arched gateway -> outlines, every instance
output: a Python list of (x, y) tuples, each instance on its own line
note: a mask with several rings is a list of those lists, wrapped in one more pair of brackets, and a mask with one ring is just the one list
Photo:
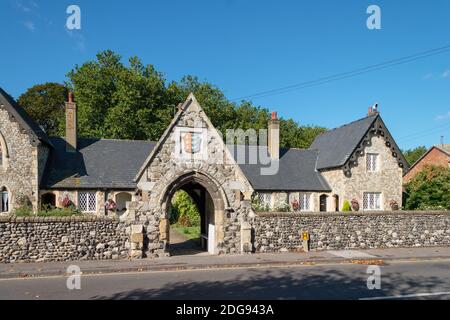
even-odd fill
[[(205, 250), (212, 254), (218, 253), (217, 244), (224, 239), (223, 223), (225, 214), (225, 208), (228, 207), (228, 202), (225, 194), (219, 183), (205, 173), (193, 171), (182, 175), (168, 185), (160, 202), (165, 214), (165, 218), (169, 220), (169, 209), (171, 205), (171, 200), (174, 194), (179, 190), (184, 190), (193, 198), (196, 203), (200, 213), (201, 247)], [(169, 230), (166, 228), (164, 237), (168, 239), (169, 248), (170, 250), (170, 241)]]
[(254, 216), (249, 200), (254, 190), (220, 136), (194, 97), (190, 95), (187, 101), (180, 107), (174, 119), (147, 158), (135, 178), (141, 199), (130, 204), (128, 213), (124, 219), (129, 225), (131, 257), (169, 255), (170, 251), (170, 238), (169, 211), (171, 200), (176, 191), (184, 190), (196, 201), (202, 215), (201, 228), (204, 249), (213, 254), (238, 253), (252, 249), (251, 240), (250, 223)]

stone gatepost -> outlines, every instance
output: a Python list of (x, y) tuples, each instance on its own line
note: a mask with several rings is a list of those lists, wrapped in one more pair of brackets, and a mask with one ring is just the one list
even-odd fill
[(131, 225), (130, 249), (130, 258), (134, 259), (137, 258), (142, 258), (143, 256), (144, 242), (144, 226), (141, 224), (137, 224), (135, 225)]

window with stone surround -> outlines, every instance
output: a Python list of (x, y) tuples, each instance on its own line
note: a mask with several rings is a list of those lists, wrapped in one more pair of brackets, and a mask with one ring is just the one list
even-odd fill
[(312, 211), (311, 194), (312, 193), (300, 193), (299, 196), (299, 210), (302, 211)]
[(378, 171), (379, 167), (378, 160), (379, 157), (378, 154), (372, 153), (368, 153), (366, 156), (366, 165), (367, 171), (372, 172)]
[(0, 212), (9, 212), (9, 195), (8, 190), (4, 187), (2, 187), (0, 192), (1, 194), (0, 208)]
[(96, 212), (97, 203), (96, 198), (96, 192), (78, 192), (78, 207), (81, 212)]
[(381, 210), (381, 193), (371, 192), (365, 192), (363, 196), (363, 210)]

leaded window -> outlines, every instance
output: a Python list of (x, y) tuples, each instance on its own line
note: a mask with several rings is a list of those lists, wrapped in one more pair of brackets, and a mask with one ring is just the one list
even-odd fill
[(310, 211), (312, 210), (311, 199), (311, 193), (300, 193), (299, 198), (299, 207), (300, 211)]
[(78, 195), (78, 207), (81, 212), (96, 212), (96, 202), (97, 204), (96, 197), (96, 192), (79, 192)]
[(366, 210), (381, 210), (381, 193), (364, 193), (363, 198), (363, 209)]
[(372, 172), (378, 171), (378, 154), (368, 153), (366, 156), (366, 163), (367, 171)]
[(272, 193), (259, 193), (259, 200), (260, 204), (264, 207), (271, 208), (272, 206)]

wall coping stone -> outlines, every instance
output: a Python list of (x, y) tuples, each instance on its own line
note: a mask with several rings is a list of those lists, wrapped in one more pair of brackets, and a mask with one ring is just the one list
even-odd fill
[(103, 222), (101, 221), (110, 222), (120, 222), (118, 218), (105, 217), (89, 216), (81, 216), (59, 217), (43, 217), (31, 216), (27, 217), (5, 216), (0, 216), (0, 223), (44, 223), (67, 222)]
[(403, 216), (408, 215), (412, 216), (433, 215), (443, 215), (450, 216), (450, 211), (407, 211), (399, 210), (397, 211), (374, 211), (342, 212), (256, 212), (256, 217), (331, 217), (340, 216), (344, 217), (367, 216)]

